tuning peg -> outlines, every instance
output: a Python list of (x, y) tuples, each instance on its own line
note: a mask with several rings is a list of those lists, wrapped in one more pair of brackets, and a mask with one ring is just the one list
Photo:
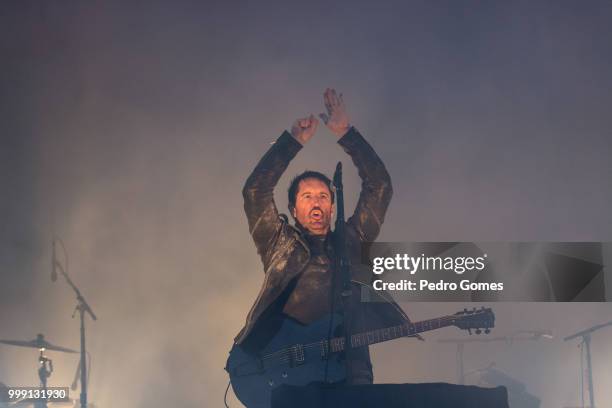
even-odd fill
[(483, 332), (482, 331), (481, 329), (477, 329), (476, 332), (477, 335), (479, 335)]

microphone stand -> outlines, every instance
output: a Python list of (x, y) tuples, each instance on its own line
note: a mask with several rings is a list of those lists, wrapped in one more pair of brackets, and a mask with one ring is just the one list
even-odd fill
[(87, 377), (86, 354), (85, 331), (85, 321), (84, 317), (85, 313), (88, 313), (94, 321), (98, 319), (96, 316), (76, 285), (72, 281), (63, 267), (58, 261), (57, 266), (64, 277), (68, 285), (72, 288), (76, 295), (77, 304), (73, 313), (72, 318), (78, 312), (80, 316), (80, 371), (81, 375), (80, 380), (81, 384), (80, 403), (81, 408), (87, 408)]
[[(344, 203), (342, 177), (342, 163), (338, 162), (333, 178), (333, 183), (335, 187), (337, 215), (334, 233), (335, 237), (336, 265), (342, 279), (342, 288), (343, 320), (344, 342), (345, 362), (347, 378), (350, 382), (349, 376), (352, 375), (352, 362), (350, 356), (352, 352), (351, 341), (352, 312), (351, 307), (352, 289), (351, 284), (350, 261), (347, 253), (344, 208)], [(332, 295), (335, 300), (335, 294)]]
[(591, 334), (596, 331), (603, 328), (608, 326), (612, 326), (612, 321), (606, 323), (594, 326), (564, 338), (564, 342), (578, 337), (582, 337), (581, 345), (586, 345), (587, 361), (588, 380), (590, 403), (590, 408), (595, 408), (593, 381), (592, 365), (591, 358), (591, 350), (590, 346), (591, 342)]

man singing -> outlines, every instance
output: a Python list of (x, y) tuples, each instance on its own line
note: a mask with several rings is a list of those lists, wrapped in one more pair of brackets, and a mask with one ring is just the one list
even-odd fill
[[(309, 118), (297, 119), (289, 132), (285, 131), (265, 154), (247, 180), (243, 190), (244, 204), (250, 232), (264, 266), (265, 278), (258, 296), (247, 317), (245, 325), (235, 339), (235, 343), (247, 349), (256, 350), (264, 346), (274, 333), (275, 323), (280, 319), (293, 319), (303, 325), (308, 325), (333, 311), (341, 311), (343, 303), (340, 296), (342, 284), (335, 263), (335, 237), (330, 228), (334, 212), (334, 192), (329, 178), (320, 172), (307, 171), (295, 177), (288, 190), (289, 210), (295, 222), (295, 226), (290, 225), (286, 216), (278, 213), (273, 196), (273, 190), (292, 159), (315, 134), (319, 122), (312, 114)], [(394, 302), (387, 298), (382, 302), (362, 302), (361, 291), (369, 286), (373, 276), (370, 270), (357, 267), (361, 264), (361, 243), (374, 241), (378, 235), (392, 195), (391, 181), (383, 163), (363, 137), (350, 123), (342, 96), (333, 89), (327, 89), (324, 94), (326, 113), (319, 116), (331, 132), (338, 137), (338, 143), (351, 158), (357, 169), (362, 182), (362, 188), (354, 214), (346, 222), (346, 247), (350, 257), (353, 294), (350, 298), (353, 331), (406, 323), (409, 319)], [(368, 347), (360, 347), (345, 355), (349, 360), (346, 384), (366, 384), (374, 382)], [(321, 377), (312, 381), (323, 381)]]

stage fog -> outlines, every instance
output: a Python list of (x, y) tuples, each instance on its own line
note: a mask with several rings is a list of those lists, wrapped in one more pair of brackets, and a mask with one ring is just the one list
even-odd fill
[[(612, 241), (612, 196), (611, 87), (609, 43), (612, 6), (608, 3), (531, 5), (487, 3), (402, 3), (381, 7), (368, 3), (231, 6), (202, 4), (7, 4), (0, 18), (1, 65), (0, 228), (0, 339), (31, 339), (42, 332), (50, 343), (79, 349), (79, 321), (73, 316), (75, 297), (62, 278), (51, 282), (52, 238), (61, 237), (68, 251), (68, 271), (99, 318), (87, 321), (87, 346), (91, 355), (90, 400), (97, 407), (186, 407), (221, 406), (228, 379), (223, 367), (231, 344), (259, 290), (264, 274), (244, 217), (241, 190), (248, 174), (269, 146), (297, 117), (323, 112), (322, 93), (330, 85), (342, 91), (354, 125), (369, 139), (390, 172), (395, 192), (379, 241)], [(492, 303), (497, 319), (492, 336), (511, 336), (519, 330), (550, 329), (554, 339), (471, 344), (464, 348), (466, 382), (479, 384), (479, 369), (492, 366), (525, 384), (528, 391), (542, 400), (542, 408), (581, 405), (579, 340), (563, 342), (563, 336), (612, 319), (612, 304)], [(375, 383), (457, 382), (456, 347), (437, 340), (467, 337), (466, 333), (450, 328), (424, 335), (426, 342), (406, 338), (372, 347)], [(323, 126), (285, 172), (276, 191), (278, 209), (287, 212), (286, 188), (292, 175), (309, 168), (331, 174), (338, 160), (344, 161), (347, 213), (353, 211), (360, 185), (355, 169), (332, 135)], [(37, 386), (37, 350), (0, 345), (0, 383)], [(611, 405), (612, 328), (592, 335), (595, 394), (600, 405)], [(449, 313), (474, 305), (453, 303), (401, 303), (414, 321)], [(70, 386), (78, 361), (77, 355), (48, 351), (56, 366), (49, 385)], [(608, 300), (612, 298), (612, 272), (606, 271)], [(240, 406), (229, 391), (230, 407)]]

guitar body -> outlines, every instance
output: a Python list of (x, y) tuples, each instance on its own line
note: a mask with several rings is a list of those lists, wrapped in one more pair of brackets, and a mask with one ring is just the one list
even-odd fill
[[(321, 341), (327, 339), (330, 315), (305, 326), (300, 324), (292, 319), (286, 318), (281, 325), (279, 330), (266, 347), (256, 355), (248, 353), (235, 343), (231, 350), (226, 366), (234, 392), (240, 401), (249, 408), (269, 408), (271, 403), (271, 391), (282, 384), (303, 385), (317, 381), (324, 381), (327, 363), (327, 382), (335, 382), (343, 380), (346, 376), (345, 367), (340, 353), (329, 354), (329, 359), (326, 358), (327, 352), (325, 345)], [(335, 315), (333, 319), (332, 335), (336, 331), (341, 321), (340, 315)]]

